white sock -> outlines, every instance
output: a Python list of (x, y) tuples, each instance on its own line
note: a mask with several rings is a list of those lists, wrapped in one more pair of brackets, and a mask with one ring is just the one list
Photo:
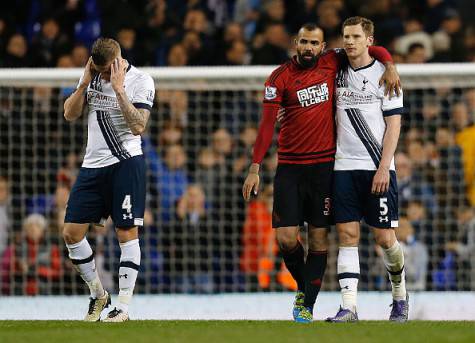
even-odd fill
[(69, 256), (75, 268), (79, 273), (82, 278), (87, 284), (89, 286), (90, 292), (92, 298), (100, 298), (104, 296), (105, 292), (97, 272), (92, 250), (86, 238), (77, 243), (71, 244), (65, 244), (69, 252)]
[(394, 300), (405, 300), (406, 298), (405, 276), (404, 267), (404, 256), (402, 248), (397, 239), (393, 246), (387, 249), (383, 249), (383, 258), (389, 277), (392, 287), (392, 295)]
[(128, 313), (128, 307), (130, 303), (135, 285), (140, 264), (141, 254), (138, 238), (124, 243), (120, 244), (121, 252), (119, 271), (119, 303), (118, 308)]
[(359, 256), (358, 251), (358, 247), (340, 247), (339, 250), (337, 264), (337, 271), (342, 297), (342, 308), (356, 312), (357, 298), (357, 290), (360, 272)]

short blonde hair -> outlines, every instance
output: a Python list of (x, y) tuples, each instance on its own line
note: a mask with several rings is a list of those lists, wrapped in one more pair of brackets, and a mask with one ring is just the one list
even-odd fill
[(354, 16), (347, 19), (343, 22), (342, 27), (342, 33), (346, 26), (348, 26), (361, 25), (363, 30), (365, 33), (367, 37), (375, 35), (374, 34), (374, 23), (369, 19), (362, 17), (358, 16)]
[(120, 47), (119, 43), (115, 40), (111, 38), (98, 38), (94, 43), (92, 47), (91, 53), (92, 59), (95, 65), (100, 66), (105, 66), (115, 58), (120, 52)]

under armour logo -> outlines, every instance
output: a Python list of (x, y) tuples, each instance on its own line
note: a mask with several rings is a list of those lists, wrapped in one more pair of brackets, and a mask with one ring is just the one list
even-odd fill
[(132, 219), (133, 217), (132, 213), (128, 213), (130, 214), (123, 214), (123, 218), (124, 220), (127, 219)]
[(387, 216), (380, 216), (379, 219), (380, 222), (388, 222), (389, 221)]
[(124, 275), (119, 274), (119, 279), (123, 277), (126, 279), (127, 279), (128, 274), (122, 274)]
[(363, 86), (361, 90), (364, 91), (366, 90), (366, 85), (369, 81), (365, 78), (363, 80)]

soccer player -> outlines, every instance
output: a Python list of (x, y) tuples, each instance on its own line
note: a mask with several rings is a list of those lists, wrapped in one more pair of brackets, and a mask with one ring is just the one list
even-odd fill
[[(293, 314), (295, 321), (308, 323), (312, 321), (313, 307), (320, 289), (327, 262), (327, 228), (333, 223), (331, 207), (332, 179), (335, 153), (334, 98), (334, 83), (340, 59), (335, 51), (330, 51), (320, 56), (325, 46), (322, 30), (313, 24), (306, 24), (299, 31), (296, 40), (297, 55), (272, 72), (265, 84), (265, 91), (263, 103), (263, 113), (253, 153), (253, 162), (243, 186), (243, 196), (246, 201), (250, 200), (251, 193), (257, 194), (259, 183), (259, 166), (272, 141), (274, 126), (278, 112), (281, 107), (286, 110), (282, 118), (279, 136), (278, 165), (274, 182), (273, 227), (277, 229), (276, 236), (285, 264), (297, 283), (298, 290), (294, 304)], [(299, 227), (304, 221), (308, 223), (308, 253), (305, 261), (304, 250), (298, 238)], [(372, 47), (372, 54), (383, 62), (391, 62), (391, 57), (384, 48)], [(394, 78), (392, 66), (388, 78)]]
[(393, 299), (390, 321), (407, 322), (408, 314), (408, 301), (405, 284), (403, 251), (395, 236), (395, 229), (398, 225), (398, 199), (394, 158), (400, 131), (401, 117), (403, 110), (403, 99), (402, 92), (391, 99), (384, 95), (384, 89), (377, 83), (384, 71), (384, 66), (370, 56), (369, 49), (373, 41), (374, 24), (369, 20), (361, 17), (352, 17), (343, 22), (343, 42), (349, 64), (339, 71), (336, 82), (336, 93), (337, 147), (334, 180), (334, 213), (339, 239), (339, 249), (337, 269), (342, 298), (342, 304), (336, 316), (326, 320), (333, 322), (350, 322), (358, 320), (356, 308), (357, 287), (360, 271), (358, 249), (361, 218), (372, 227), (376, 242), (383, 249), (383, 258), (391, 282)]
[(145, 162), (142, 154), (140, 134), (144, 132), (149, 117), (155, 94), (154, 82), (150, 76), (138, 70), (121, 57), (120, 45), (114, 40), (109, 38), (100, 38), (93, 43), (92, 52), (76, 90), (64, 103), (64, 115), (67, 121), (73, 121), (80, 117), (85, 106), (88, 113), (88, 140), (84, 160), (75, 184), (72, 189), (66, 211), (63, 235), (73, 264), (89, 287), (91, 295), (88, 311), (84, 321), (99, 321), (102, 310), (110, 305), (111, 299), (107, 291), (103, 288), (97, 272), (93, 253), (86, 237), (90, 223), (100, 223), (110, 216), (114, 223), (121, 251), (119, 270), (119, 302), (116, 308), (109, 312), (104, 321), (111, 322), (121, 322), (129, 319), (128, 310), (137, 277), (141, 256), (138, 235), (138, 227), (143, 225), (145, 201)]

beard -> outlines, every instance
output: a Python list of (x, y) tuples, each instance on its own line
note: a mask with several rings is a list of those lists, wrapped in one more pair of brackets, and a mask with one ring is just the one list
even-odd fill
[[(304, 68), (310, 68), (314, 66), (317, 60), (317, 55), (314, 55), (310, 53), (303, 53), (297, 52), (298, 61), (300, 65)], [(310, 57), (312, 58), (307, 58)]]

